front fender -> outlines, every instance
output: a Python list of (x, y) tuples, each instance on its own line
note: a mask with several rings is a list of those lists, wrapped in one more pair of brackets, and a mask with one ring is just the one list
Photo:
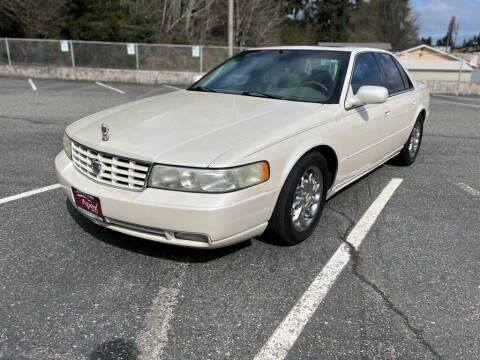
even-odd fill
[(341, 156), (342, 148), (340, 131), (343, 125), (342, 120), (333, 120), (325, 124), (313, 128), (274, 144), (255, 153), (248, 156), (244, 161), (246, 163), (265, 160), (269, 162), (271, 179), (270, 180), (270, 185), (272, 189), (277, 188), (281, 188), (292, 169), (299, 159), (308, 152), (320, 146), (326, 146), (331, 148), (337, 159), (337, 165)]

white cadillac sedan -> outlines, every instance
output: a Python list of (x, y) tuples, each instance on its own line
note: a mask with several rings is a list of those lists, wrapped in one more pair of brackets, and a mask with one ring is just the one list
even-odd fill
[(55, 159), (57, 176), (73, 205), (84, 215), (99, 225), (127, 234), (164, 243), (201, 248), (222, 247), (258, 236), (268, 228), (276, 240), (288, 244), (297, 244), (310, 236), (319, 220), (326, 200), (341, 189), (393, 157), (405, 165), (413, 164), (420, 148), (424, 123), (429, 112), (429, 96), (424, 84), (414, 81), (391, 53), (374, 49), (362, 48), (278, 47), (248, 50), (226, 61), (187, 89), (118, 106), (84, 118), (68, 126), (63, 139), (64, 149)]

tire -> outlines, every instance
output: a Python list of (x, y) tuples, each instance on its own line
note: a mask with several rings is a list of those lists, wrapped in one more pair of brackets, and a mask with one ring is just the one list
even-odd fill
[[(288, 176), (283, 186), (281, 191), (271, 218), (269, 222), (269, 235), (274, 237), (275, 242), (279, 242), (285, 245), (292, 245), (300, 243), (306, 239), (311, 235), (317, 224), (321, 215), (324, 206), (327, 190), (330, 184), (330, 177), (328, 170), (327, 163), (323, 155), (317, 152), (311, 152), (304, 155), (295, 165)], [(303, 211), (303, 222), (301, 218)], [(295, 200), (295, 210), (293, 208)], [(304, 206), (300, 207), (303, 202)], [(317, 189), (314, 188), (318, 185)]]
[(420, 115), (417, 119), (413, 127), (410, 135), (401, 152), (397, 155), (396, 159), (400, 165), (408, 166), (414, 163), (420, 149), (421, 144), (423, 135), (423, 119)]

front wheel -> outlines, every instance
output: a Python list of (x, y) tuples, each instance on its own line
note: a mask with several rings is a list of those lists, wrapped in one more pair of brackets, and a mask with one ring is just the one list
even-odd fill
[(400, 163), (407, 166), (413, 164), (419, 152), (423, 134), (423, 126), (422, 119), (420, 116), (415, 123), (409, 138), (404, 146), (402, 150), (397, 157)]
[(311, 152), (302, 157), (293, 168), (286, 180), (280, 194), (269, 224), (270, 233), (279, 241), (284, 244), (293, 245), (301, 242), (310, 236), (318, 222), (324, 206), (328, 185), (330, 182), (328, 171), (327, 164), (323, 156), (319, 153), (315, 152)]

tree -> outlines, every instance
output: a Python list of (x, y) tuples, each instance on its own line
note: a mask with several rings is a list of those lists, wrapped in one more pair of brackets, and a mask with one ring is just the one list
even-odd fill
[(154, 34), (154, 30), (149, 22), (148, 15), (145, 8), (138, 5), (136, 1), (130, 0), (112, 0), (108, 1), (98, 0), (69, 0), (66, 10), (66, 25), (62, 30), (63, 37), (74, 39), (88, 40), (109, 41), (138, 42), (151, 41)]
[(290, 16), (293, 20), (297, 20), (300, 18), (304, 19), (304, 15), (308, 4), (308, 0), (285, 0), (282, 5), (286, 14)]
[(352, 25), (349, 40), (357, 42), (390, 42), (395, 49), (403, 49), (409, 47), (419, 42), (418, 38), (419, 22), (417, 16), (412, 10), (408, 0), (372, 0), (368, 1), (362, 0), (358, 0), (355, 6), (355, 11), (352, 20)]
[(316, 45), (318, 42), (318, 36), (315, 25), (301, 20), (295, 20), (287, 18), (282, 24), (281, 29), (281, 39), (280, 43), (286, 45)]
[(2, 0), (0, 0), (0, 36), (5, 37), (20, 37), (24, 35), (17, 25), (12, 19), (12, 18), (6, 15), (4, 10), (3, 9), (2, 4)]
[(276, 0), (251, 0), (247, 1), (235, 1), (234, 29), (234, 37), (236, 46), (254, 46), (276, 44), (280, 38), (280, 25), (285, 19), (282, 4)]
[[(227, 0), (13, 0), (0, 0), (0, 36), (57, 37), (86, 40), (199, 44), (212, 44), (225, 45), (227, 37)], [(408, 0), (235, 0), (234, 18), (235, 44), (239, 46), (254, 46), (284, 43), (293, 44), (315, 44), (319, 41), (391, 42), (394, 48), (403, 48), (418, 42), (418, 21), (410, 8)]]
[(454, 49), (456, 45), (457, 36), (459, 27), (459, 25), (456, 21), (455, 15), (451, 17), (451, 18), (448, 26), (446, 35), (442, 38), (437, 40), (436, 45), (438, 46), (449, 47), (450, 49)]
[(0, 17), (4, 17), (16, 25), (18, 34), (28, 38), (45, 37), (57, 37), (64, 22), (63, 9), (68, 0), (1, 0), (0, 5)]
[(377, 15), (377, 10), (370, 2), (362, 0), (357, 0), (353, 6), (352, 12), (352, 16), (350, 22), (349, 41), (356, 42), (375, 42), (379, 41), (376, 32), (376, 23), (374, 20)]
[(155, 40), (162, 42), (199, 43), (204, 43), (208, 42), (216, 31), (216, 29), (222, 22), (220, 16), (222, 12), (226, 11), (221, 1), (217, 0), (144, 0), (147, 11), (153, 27), (156, 33)]
[(419, 26), (417, 17), (412, 11), (407, 0), (372, 0), (372, 3), (378, 8), (377, 25), (377, 32), (380, 41), (390, 42), (394, 48), (401, 49), (415, 45), (418, 41), (418, 34)]
[(286, 0), (282, 2), (285, 12), (289, 18), (282, 23), (282, 42), (289, 44), (315, 44), (319, 41), (345, 41), (348, 37), (348, 28), (353, 6), (353, 2), (349, 0)]
[(467, 48), (467, 50), (472, 51), (473, 51), (480, 48), (480, 33), (477, 35), (475, 35), (470, 38), (466, 39), (464, 39), (463, 44), (463, 48)]
[(432, 44), (432, 37), (431, 36), (424, 38), (422, 37), (420, 40), (421, 43), (424, 44), (431, 46)]
[(351, 4), (349, 0), (312, 0), (313, 7), (313, 11), (310, 15), (315, 23), (319, 41), (346, 41), (348, 38), (348, 28), (350, 17)]
[(456, 20), (455, 16), (452, 16), (449, 23), (446, 36), (446, 46), (451, 47), (449, 48), (454, 49), (456, 44), (457, 36), (459, 28), (459, 24), (456, 21)]

